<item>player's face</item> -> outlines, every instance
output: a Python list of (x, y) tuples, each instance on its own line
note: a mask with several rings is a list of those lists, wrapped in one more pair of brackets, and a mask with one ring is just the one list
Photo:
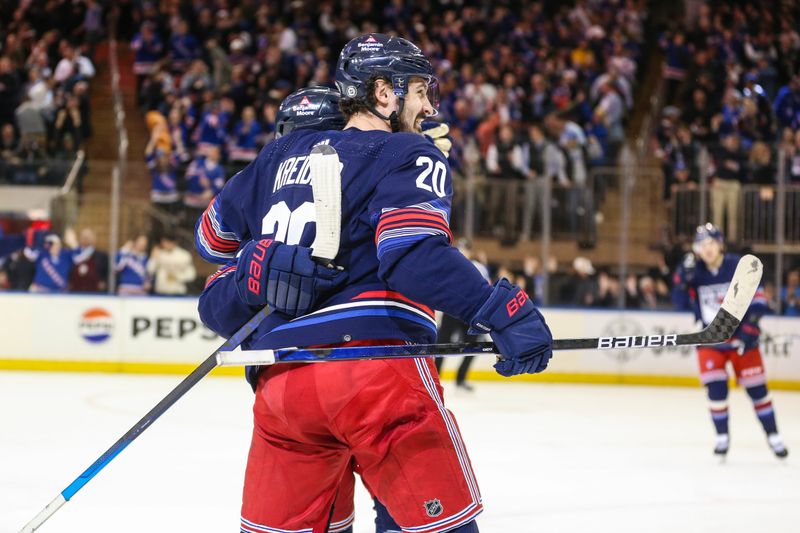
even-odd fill
[(704, 262), (709, 265), (713, 265), (718, 261), (722, 254), (722, 245), (719, 241), (709, 238), (696, 243), (693, 247), (694, 251), (700, 258)]
[(401, 131), (419, 133), (423, 132), (421, 126), (425, 118), (434, 114), (433, 106), (428, 97), (428, 87), (426, 82), (420, 79), (412, 79), (409, 83), (408, 91), (406, 95), (402, 112), (400, 116)]

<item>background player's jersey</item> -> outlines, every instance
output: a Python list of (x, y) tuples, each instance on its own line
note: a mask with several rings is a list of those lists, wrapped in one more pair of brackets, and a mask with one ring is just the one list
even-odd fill
[(436, 342), (435, 308), (467, 322), (491, 293), (491, 288), (468, 260), (450, 245), (452, 236), (448, 226), (452, 189), (449, 166), (438, 149), (422, 135), (351, 129), (339, 131), (296, 130), (265, 147), (254, 162), (231, 179), (197, 223), (196, 236), (198, 252), (208, 260), (225, 264), (210, 280), (200, 300), (200, 314), (207, 326), (228, 337), (258, 310), (240, 303), (234, 284), (237, 249), (248, 240), (269, 237), (285, 243), (310, 246), (315, 236), (314, 209), (308, 158), (313, 147), (323, 142), (336, 148), (342, 165), (342, 209), (341, 246), (335, 262), (348, 272), (348, 282), (312, 313), (295, 319), (275, 312), (268, 317), (246, 345), (262, 348), (317, 345), (369, 339), (396, 339), (412, 342)]
[[(718, 270), (712, 270), (698, 257), (693, 275), (689, 275), (682, 265), (676, 273), (676, 287), (685, 286), (684, 292), (676, 300), (680, 307), (692, 309), (697, 320), (701, 321), (704, 327), (711, 322), (719, 309), (735, 272), (740, 256), (735, 254), (726, 254)], [(770, 312), (764, 293), (763, 288), (759, 287), (749, 308), (731, 340), (739, 342), (721, 344), (711, 347), (720, 350), (727, 350), (743, 347), (749, 349), (758, 345), (760, 330), (758, 323), (761, 317)]]

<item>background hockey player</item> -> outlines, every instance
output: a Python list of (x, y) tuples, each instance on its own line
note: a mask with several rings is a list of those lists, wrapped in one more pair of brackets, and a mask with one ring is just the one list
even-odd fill
[[(717, 435), (714, 453), (723, 456), (727, 454), (730, 441), (728, 423), (728, 376), (726, 365), (730, 361), (739, 384), (745, 388), (752, 401), (758, 418), (766, 434), (769, 445), (777, 457), (784, 458), (788, 452), (778, 432), (773, 406), (768, 392), (765, 371), (759, 347), (760, 328), (759, 319), (769, 311), (763, 290), (759, 288), (749, 309), (735, 333), (727, 343), (697, 348), (701, 380), (707, 390), (711, 414)], [(706, 327), (717, 313), (737, 266), (740, 256), (733, 254), (725, 254), (722, 233), (711, 223), (698, 227), (691, 253), (686, 255), (682, 264), (675, 274), (675, 304), (682, 309), (692, 309), (697, 319)]]
[[(205, 292), (200, 303), (201, 317), (215, 330), (232, 332), (231, 318), (246, 319), (267, 302), (269, 288), (281, 286), (273, 268), (283, 267), (286, 293), (298, 294), (312, 288), (296, 307), (307, 305), (311, 295), (323, 294), (323, 300), (298, 319), (277, 311), (269, 316), (244, 347), (270, 348), (295, 345), (380, 344), (434, 341), (433, 307), (468, 322), (477, 331), (490, 332), (504, 357), (495, 367), (503, 376), (544, 371), (551, 354), (551, 336), (542, 318), (523, 291), (504, 280), (492, 288), (452, 245), (448, 222), (452, 189), (448, 164), (436, 147), (419, 134), (422, 120), (435, 113), (435, 101), (428, 96), (435, 83), (428, 60), (407, 40), (372, 33), (353, 40), (341, 53), (336, 81), (344, 96), (342, 107), (350, 122), (343, 132), (296, 131), (266, 146), (255, 162), (232, 179), (209, 208), (213, 234), (204, 235), (203, 254), (238, 256), (236, 264), (213, 280), (230, 290)], [(241, 528), (246, 531), (277, 529), (325, 531), (340, 479), (354, 456), (362, 469), (363, 480), (407, 532), (478, 531), (473, 519), (482, 509), (480, 494), (453, 417), (444, 407), (432, 360), (392, 360), (313, 365), (279, 365), (247, 373), (256, 387), (255, 424), (245, 481)], [(334, 271), (316, 266), (308, 270), (313, 230), (312, 198), (305, 161), (314, 145), (327, 142), (337, 150), (343, 164), (342, 244), (336, 261), (346, 269), (347, 281)], [(309, 285), (291, 285), (291, 275), (303, 274)]]

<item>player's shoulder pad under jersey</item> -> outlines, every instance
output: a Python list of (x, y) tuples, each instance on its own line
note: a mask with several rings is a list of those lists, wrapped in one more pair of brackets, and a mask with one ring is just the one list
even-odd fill
[(428, 138), (421, 134), (405, 132), (399, 132), (388, 136), (384, 150), (385, 154), (400, 157), (410, 154), (428, 155), (439, 160), (445, 161), (443, 154), (438, 149)]

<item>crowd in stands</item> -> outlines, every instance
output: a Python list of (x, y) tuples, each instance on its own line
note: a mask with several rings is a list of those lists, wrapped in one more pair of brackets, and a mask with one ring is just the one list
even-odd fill
[(334, 2), (304, 3), (226, 1), (177, 2), (168, 0), (141, 2), (131, 13), (136, 31), (131, 41), (140, 104), (153, 138), (146, 154), (153, 176), (153, 200), (172, 210), (181, 197), (189, 210), (215, 194), (218, 164), (228, 165), (225, 177), (254, 158), (259, 148), (273, 137), (276, 111), (282, 99), (296, 89), (311, 85), (332, 85), (338, 51), (348, 40), (364, 32), (395, 32), (416, 42), (432, 60), (441, 84), (442, 99), (439, 119), (449, 124), (454, 147), (450, 157), (453, 169), (475, 168), (491, 177), (512, 181), (546, 177), (561, 185), (587, 185), (590, 165), (612, 162), (623, 140), (625, 117), (631, 107), (644, 30), (644, 0), (578, 1), (564, 4), (527, 0), (516, 3), (514, 9), (486, 1), (457, 5), (441, 1), (415, 3), (398, 0), (381, 5), (371, 0), (359, 3), (358, 9)]
[(724, 229), (727, 239), (734, 242), (742, 236), (738, 223), (742, 185), (758, 186), (761, 201), (769, 205), (774, 197), (779, 152), (785, 153), (787, 184), (800, 184), (800, 35), (797, 24), (800, 19), (800, 8), (794, 3), (769, 4), (752, 0), (743, 2), (710, 2), (701, 6), (689, 27), (669, 31), (660, 39), (665, 55), (665, 106), (657, 133), (657, 153), (663, 164), (665, 179), (664, 197), (669, 199), (676, 190), (696, 189), (703, 173), (710, 180), (712, 217), (715, 224)]
[(84, 228), (78, 233), (68, 227), (63, 237), (47, 229), (50, 224), (45, 224), (41, 229), (31, 228), (22, 235), (6, 237), (0, 228), (0, 290), (27, 291), (37, 293), (104, 293), (108, 291), (109, 270), (110, 268), (119, 295), (142, 295), (153, 294), (165, 296), (187, 295), (196, 276), (191, 253), (177, 245), (175, 237), (165, 233), (157, 244), (151, 248), (147, 236), (141, 235), (123, 245), (111, 262), (108, 254), (96, 247), (95, 232), (90, 228)]
[(55, 1), (0, 2), (0, 182), (36, 183), (41, 171), (25, 171), (25, 166), (45, 160), (72, 161), (75, 153), (91, 135), (89, 84), (95, 74), (94, 57), (95, 46), (102, 35), (104, 11), (103, 5), (95, 0), (82, 1), (54, 0)]

